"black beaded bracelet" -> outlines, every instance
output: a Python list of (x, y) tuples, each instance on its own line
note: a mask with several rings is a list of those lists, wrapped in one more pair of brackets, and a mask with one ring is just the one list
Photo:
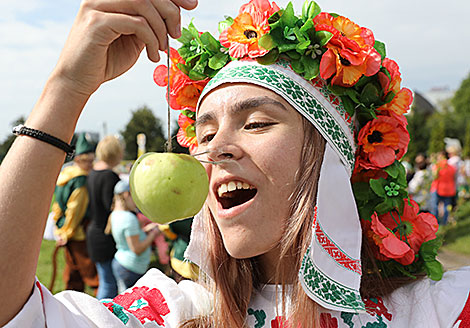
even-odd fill
[(50, 144), (64, 151), (67, 155), (67, 159), (73, 159), (75, 152), (75, 148), (63, 141), (51, 135), (39, 130), (29, 128), (21, 124), (14, 127), (12, 133), (18, 136), (21, 135), (25, 135), (42, 141)]

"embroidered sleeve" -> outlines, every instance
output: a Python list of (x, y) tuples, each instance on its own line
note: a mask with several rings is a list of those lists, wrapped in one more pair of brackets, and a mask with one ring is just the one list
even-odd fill
[(470, 293), (469, 295), (463, 310), (457, 320), (454, 327), (463, 328), (470, 328)]

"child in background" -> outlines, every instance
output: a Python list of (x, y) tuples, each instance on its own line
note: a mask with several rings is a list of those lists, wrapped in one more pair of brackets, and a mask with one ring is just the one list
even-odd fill
[(155, 225), (150, 225), (146, 226), (147, 235), (141, 227), (139, 221), (135, 213), (137, 209), (131, 195), (128, 182), (121, 180), (116, 185), (114, 189), (114, 197), (112, 211), (110, 216), (111, 226), (111, 231), (116, 244), (117, 249), (112, 264), (113, 273), (117, 281), (119, 293), (134, 285), (138, 279), (144, 275), (148, 268), (150, 262), (151, 252), (151, 245), (155, 238), (158, 232)]

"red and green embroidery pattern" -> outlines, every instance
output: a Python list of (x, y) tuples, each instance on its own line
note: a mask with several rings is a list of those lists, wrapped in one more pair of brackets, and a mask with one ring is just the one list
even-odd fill
[(129, 318), (124, 312), (124, 308), (129, 313), (136, 317), (142, 324), (149, 321), (153, 321), (165, 328), (163, 317), (169, 314), (170, 310), (161, 292), (157, 288), (150, 289), (145, 286), (140, 287), (135, 287), (129, 292), (118, 295), (112, 302), (103, 303), (113, 314), (117, 315), (120, 320), (125, 324), (128, 322)]

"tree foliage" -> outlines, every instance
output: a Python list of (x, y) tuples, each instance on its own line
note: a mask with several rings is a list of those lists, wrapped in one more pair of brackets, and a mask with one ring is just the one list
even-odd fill
[(466, 114), (470, 113), (470, 72), (467, 77), (462, 82), (459, 88), (456, 92), (452, 100), (452, 105), (454, 108), (456, 113), (465, 114)]
[(437, 113), (430, 119), (433, 120), (437, 120), (436, 124), (433, 124), (430, 133), (429, 148), (428, 153), (430, 154), (437, 153), (441, 151), (445, 150), (445, 146), (444, 139), (446, 135), (445, 127), (445, 123), (443, 119), (438, 119), (443, 115), (439, 115), (439, 113)]
[(132, 116), (130, 120), (123, 131), (120, 132), (123, 138), (125, 145), (125, 151), (124, 158), (130, 160), (136, 159), (138, 147), (136, 142), (136, 138), (139, 133), (144, 133), (146, 136), (146, 151), (160, 152), (164, 150), (166, 140), (164, 134), (160, 119), (156, 118), (152, 111), (147, 106), (143, 106), (132, 112)]
[[(0, 144), (0, 163), (1, 163), (6, 155), (6, 154), (13, 143), (16, 137), (15, 135), (11, 134)], [(13, 127), (17, 125), (22, 124), (25, 122), (25, 118), (22, 116), (17, 119), (11, 123), (11, 127)]]

